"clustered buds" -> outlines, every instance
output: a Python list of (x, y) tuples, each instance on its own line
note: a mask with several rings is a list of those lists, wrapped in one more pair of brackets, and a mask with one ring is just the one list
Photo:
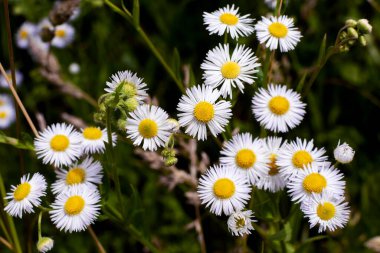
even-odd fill
[[(173, 134), (169, 139), (165, 147), (162, 151), (161, 154), (164, 160), (165, 166), (169, 167), (175, 165), (178, 161), (178, 159), (176, 157), (176, 152), (173, 147), (174, 147), (174, 139)], [(171, 120), (175, 120), (173, 119), (168, 119)]]
[(361, 46), (365, 46), (367, 45), (367, 41), (366, 40), (365, 35), (370, 34), (372, 31), (372, 27), (369, 23), (367, 19), (360, 19), (356, 21), (356, 20), (352, 19), (348, 19), (345, 23), (345, 28), (339, 35), (339, 44), (340, 44), (339, 48), (341, 52), (348, 52), (351, 47), (358, 41)]

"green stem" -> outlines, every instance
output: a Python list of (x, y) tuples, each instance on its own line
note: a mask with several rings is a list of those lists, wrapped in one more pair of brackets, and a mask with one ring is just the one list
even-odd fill
[(44, 211), (42, 211), (39, 213), (38, 220), (38, 239), (39, 241), (42, 237), (42, 231), (41, 227), (42, 217)]
[(126, 228), (129, 233), (131, 234), (146, 247), (153, 253), (159, 253), (160, 251), (148, 240), (143, 236), (141, 232), (134, 227), (134, 225), (130, 224), (128, 224)]
[(224, 44), (227, 44), (228, 42), (228, 34), (226, 31), (224, 34)]

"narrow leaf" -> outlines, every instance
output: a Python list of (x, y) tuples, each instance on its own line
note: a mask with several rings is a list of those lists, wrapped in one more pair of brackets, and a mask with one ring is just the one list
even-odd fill
[(327, 35), (325, 34), (322, 41), (319, 49), (318, 60), (317, 62), (319, 66), (321, 64), (323, 59), (325, 58), (326, 50), (326, 45)]

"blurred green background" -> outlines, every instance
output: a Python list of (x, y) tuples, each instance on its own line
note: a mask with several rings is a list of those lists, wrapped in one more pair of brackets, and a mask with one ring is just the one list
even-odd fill
[[(304, 70), (315, 64), (322, 37), (327, 33), (327, 45), (333, 44), (337, 33), (347, 18), (367, 18), (374, 28), (367, 47), (354, 46), (350, 52), (333, 56), (321, 72), (313, 86), (310, 94), (303, 99), (307, 104), (307, 115), (299, 127), (283, 136), (291, 140), (297, 136), (314, 140), (317, 146), (326, 148), (329, 158), (333, 159), (332, 153), (339, 140), (349, 143), (356, 151), (355, 158), (352, 164), (340, 167), (347, 181), (347, 194), (352, 210), (351, 220), (346, 228), (332, 234), (328, 238), (307, 245), (299, 252), (371, 252), (363, 246), (366, 240), (380, 234), (380, 147), (380, 129), (377, 120), (380, 116), (380, 29), (380, 2), (376, 0), (326, 1), (311, 0), (307, 1), (286, 1), (284, 13), (293, 17), (303, 36), (295, 50), (286, 54), (275, 54), (278, 61), (275, 80), (295, 88)], [(181, 93), (133, 27), (119, 15), (115, 13), (100, 0), (82, 0), (80, 16), (72, 23), (76, 30), (75, 40), (69, 47), (51, 51), (58, 57), (64, 78), (74, 83), (96, 99), (102, 94), (109, 76), (117, 71), (128, 69), (136, 72), (148, 84), (150, 96), (157, 98), (161, 107), (174, 117)], [(120, 141), (116, 149), (115, 163), (118, 167), (128, 215), (126, 224), (131, 223), (165, 252), (200, 252), (195, 230), (185, 228), (195, 217), (194, 207), (188, 203), (184, 194), (189, 188), (180, 185), (171, 191), (159, 183), (160, 172), (152, 169), (135, 154), (129, 142)], [(197, 83), (202, 83), (200, 65), (208, 51), (222, 41), (221, 37), (208, 35), (202, 21), (202, 14), (233, 3), (239, 6), (242, 14), (248, 13), (257, 20), (271, 12), (263, 1), (242, 0), (236, 1), (155, 0), (140, 0), (141, 25), (169, 63), (175, 61), (174, 49), (178, 50), (182, 64), (191, 66)], [(18, 92), (35, 121), (36, 112), (42, 113), (48, 124), (62, 121), (61, 113), (66, 112), (82, 119), (89, 124), (93, 124), (94, 107), (84, 101), (62, 94), (39, 74), (38, 67), (27, 52), (14, 46), (16, 66), (23, 72), (25, 79)], [(32, 152), (22, 151), (0, 144), (0, 171), (7, 188), (18, 182), (21, 173), (41, 171), (51, 184), (55, 177), (51, 168), (42, 165)], [(145, 252), (144, 248), (128, 231), (127, 225), (112, 223), (104, 215), (93, 227), (108, 252)], [(208, 252), (235, 252), (236, 239), (230, 235), (225, 224), (226, 218), (217, 218), (202, 208), (203, 225)], [(52, 252), (96, 252), (95, 247), (87, 232), (68, 234), (58, 232), (45, 215), (43, 226), (43, 234), (53, 237), (56, 245)], [(10, 4), (12, 33), (16, 32), (19, 26), (26, 20), (36, 23), (48, 14), (55, 1), (37, 0), (12, 0)], [(257, 86), (247, 87), (234, 109), (234, 126), (258, 136), (261, 130), (251, 114), (250, 104), (251, 98)], [(24, 220), (15, 219), (25, 252), (35, 252), (29, 241), (36, 241), (37, 234), (34, 215)], [(3, 5), (1, 1), (0, 12), (0, 61), (8, 69), (9, 63)], [(212, 163), (217, 162), (219, 153), (210, 140), (199, 145), (200, 150), (208, 153)], [(247, 243), (256, 253), (263, 249), (258, 235), (254, 232)], [(255, 35), (238, 40), (256, 50), (258, 43)], [(68, 67), (71, 62), (77, 62), (82, 69), (78, 75), (69, 74)], [(31, 133), (26, 122), (22, 119), (23, 138), (30, 139)], [(16, 136), (15, 124), (4, 132), (9, 136)], [(129, 0), (124, 2), (130, 10), (133, 3)], [(316, 236), (316, 229), (311, 229), (310, 236)], [(303, 219), (301, 225), (307, 228), (307, 221)], [(0, 252), (8, 252), (1, 244)], [(300, 231), (296, 238), (302, 237)], [(9, 92), (3, 88), (2, 93)]]

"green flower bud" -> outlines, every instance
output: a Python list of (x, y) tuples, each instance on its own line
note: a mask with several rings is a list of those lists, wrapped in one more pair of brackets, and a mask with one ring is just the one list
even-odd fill
[(37, 248), (39, 252), (43, 252), (44, 253), (51, 250), (53, 248), (54, 244), (54, 240), (48, 237), (42, 237), (38, 240), (37, 244)]
[(106, 117), (105, 113), (101, 112), (97, 112), (95, 113), (94, 114), (94, 121), (100, 123), (106, 122), (105, 121)]
[(349, 38), (353, 38), (357, 39), (358, 38), (358, 34), (356, 30), (354, 28), (350, 27), (347, 29), (347, 30)]
[(170, 152), (171, 154), (170, 150), (166, 149), (164, 149), (163, 151), (162, 149), (161, 155), (165, 158), (171, 157), (170, 156)]
[(132, 83), (126, 82), (121, 83), (123, 84), (119, 84), (124, 86), (122, 87), (121, 91), (121, 94), (127, 97), (127, 98), (131, 98), (135, 96), (137, 94), (137, 90), (134, 84)]
[(127, 122), (125, 119), (120, 119), (117, 121), (117, 125), (118, 129), (122, 130), (120, 131), (125, 131)]
[(345, 25), (351, 27), (355, 27), (357, 25), (357, 21), (356, 21), (353, 19), (349, 19), (345, 21)]
[(340, 52), (343, 53), (348, 52), (350, 49), (351, 48), (347, 45), (341, 45), (339, 48)]
[(362, 35), (360, 36), (359, 37), (359, 42), (361, 46), (366, 46), (367, 44), (367, 42), (364, 36)]
[(347, 33), (348, 32), (344, 31), (342, 32), (341, 32), (340, 36), (340, 40), (342, 40), (346, 38), (347, 38)]
[(350, 46), (351, 46), (355, 44), (356, 40), (350, 40), (346, 43)]
[(169, 167), (175, 165), (178, 161), (179, 160), (175, 157), (171, 157), (165, 160), (165, 166)]
[(136, 98), (132, 97), (132, 98), (127, 99), (124, 103), (126, 107), (128, 112), (132, 112), (133, 111), (137, 108), (139, 104)]
[(369, 23), (367, 19), (360, 19), (359, 21), (358, 19), (357, 26), (359, 30), (360, 31), (365, 34), (368, 34), (372, 32), (372, 27)]

